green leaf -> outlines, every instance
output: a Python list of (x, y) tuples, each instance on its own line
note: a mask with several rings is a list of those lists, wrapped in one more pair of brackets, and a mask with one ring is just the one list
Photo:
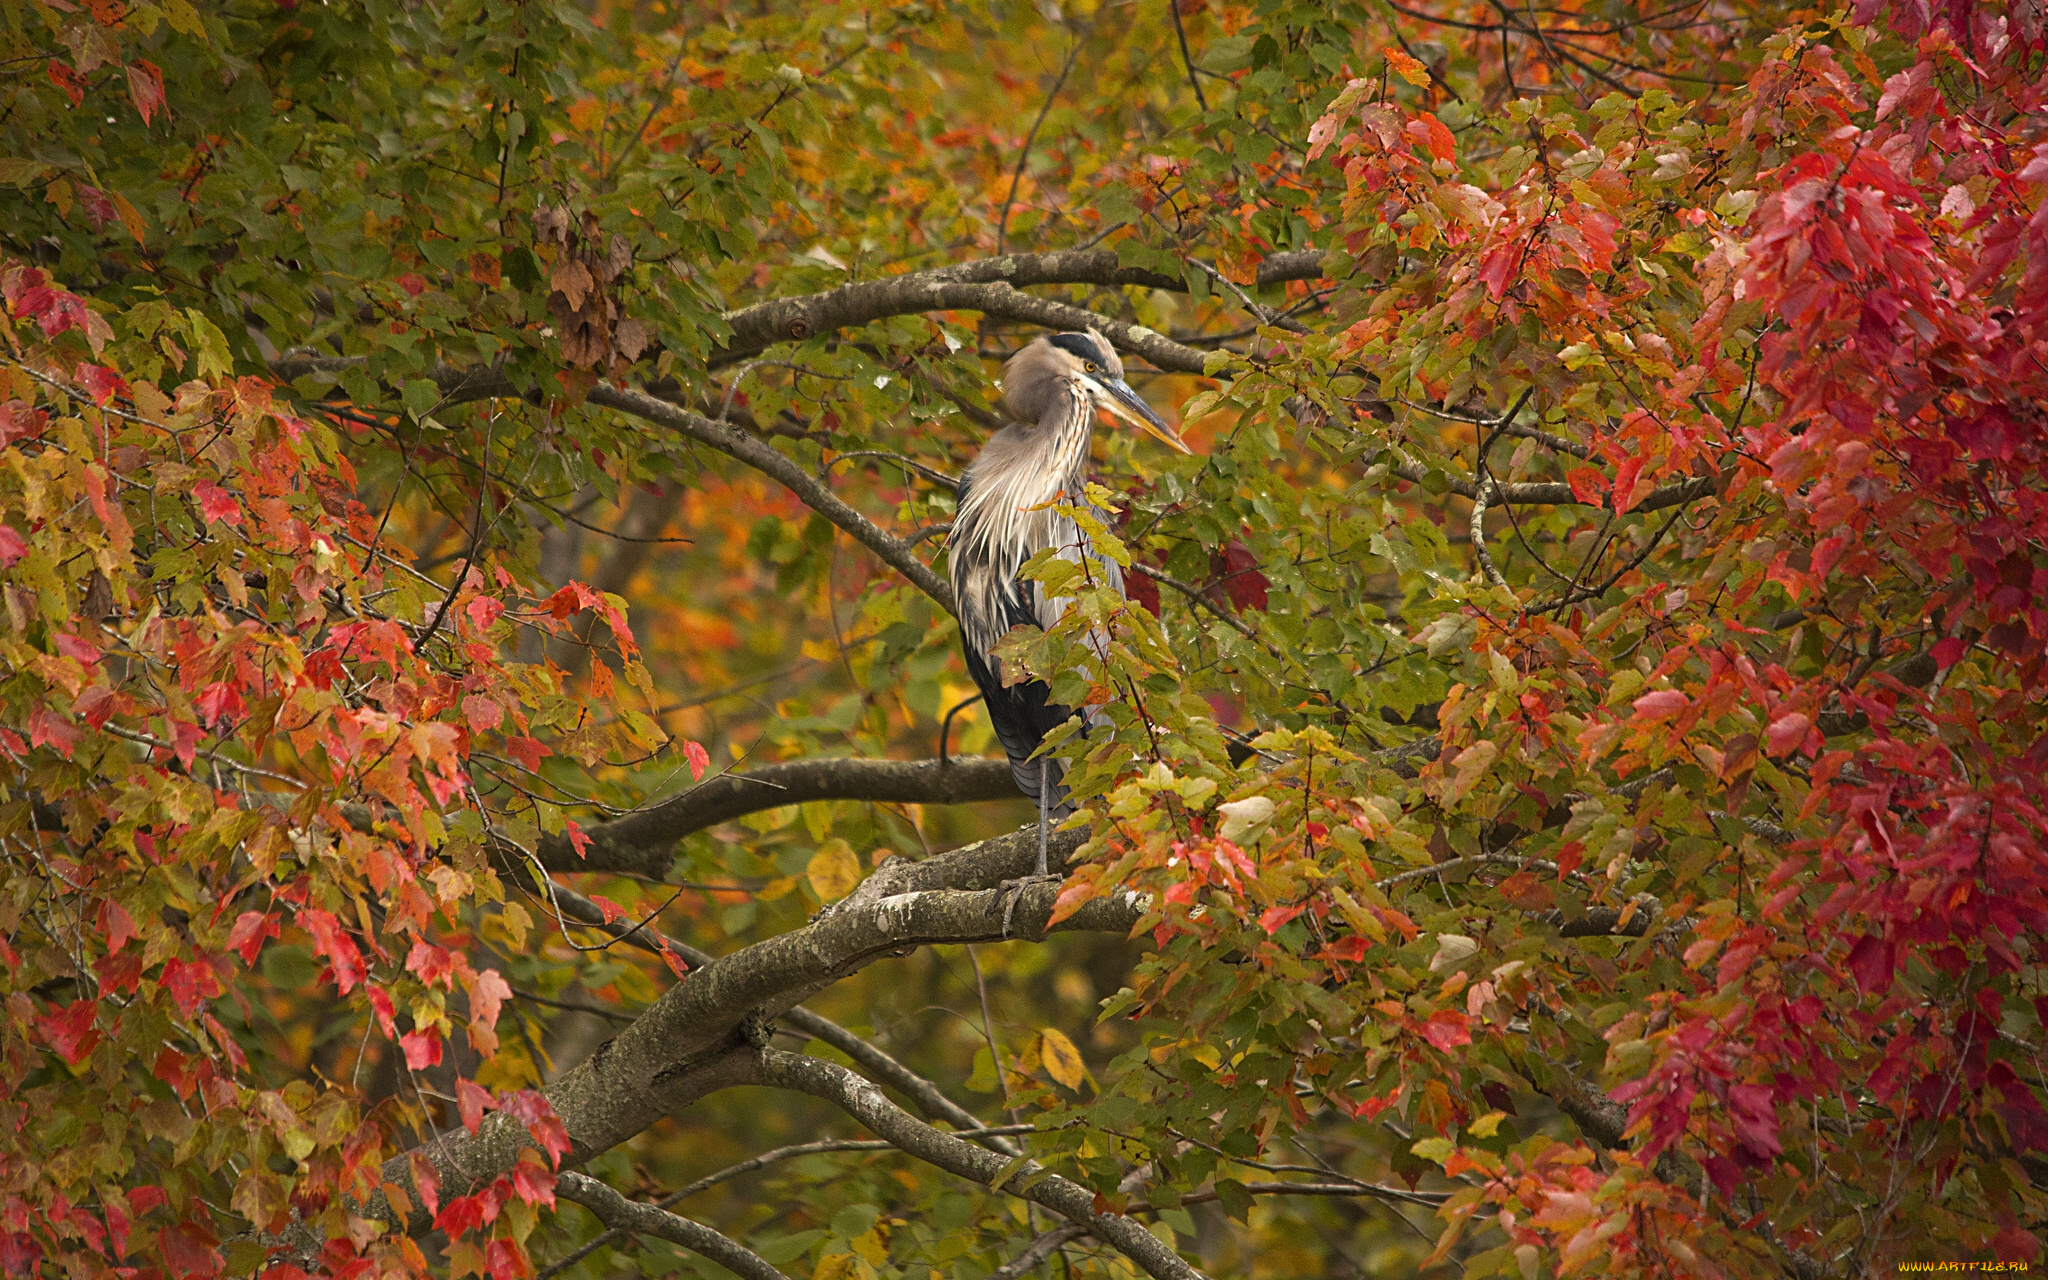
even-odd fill
[(407, 411), (415, 419), (423, 418), (440, 403), (441, 395), (438, 385), (430, 379), (420, 378), (407, 381), (402, 388), (402, 398)]
[(1247, 1186), (1237, 1179), (1217, 1179), (1214, 1185), (1219, 1203), (1229, 1217), (1242, 1223), (1247, 1221), (1249, 1211), (1255, 1201)]
[(859, 1204), (846, 1207), (835, 1213), (831, 1221), (831, 1229), (836, 1238), (851, 1239), (863, 1235), (873, 1228), (879, 1216), (879, 1210), (873, 1204)]

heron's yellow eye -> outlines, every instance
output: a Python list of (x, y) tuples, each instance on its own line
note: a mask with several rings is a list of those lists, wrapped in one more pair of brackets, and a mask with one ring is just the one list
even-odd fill
[(1088, 372), (1093, 372), (1097, 371), (1097, 365), (1091, 361), (1084, 361), (1084, 369)]

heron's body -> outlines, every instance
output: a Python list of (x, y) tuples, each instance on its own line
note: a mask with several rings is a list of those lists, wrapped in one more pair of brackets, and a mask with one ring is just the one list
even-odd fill
[[(1106, 407), (1181, 449), (1186, 448), (1122, 381), (1120, 361), (1095, 334), (1060, 334), (1031, 343), (1011, 359), (1004, 376), (1004, 402), (1017, 421), (994, 434), (963, 476), (949, 546), (949, 561), (968, 670), (982, 691), (994, 730), (1004, 747), (1020, 790), (1040, 804), (1041, 814), (1065, 813), (1064, 790), (1055, 780), (1058, 768), (1034, 757), (1046, 735), (1073, 715), (1070, 708), (1051, 702), (1048, 685), (1035, 679), (1005, 687), (1000, 661), (991, 651), (1017, 625), (1051, 628), (1069, 605), (1068, 597), (1046, 597), (1039, 584), (1019, 579), (1019, 570), (1036, 554), (1051, 547), (1065, 559), (1087, 562), (1094, 579), (1121, 594), (1122, 573), (1116, 563), (1096, 555), (1087, 534), (1053, 506), (1082, 507), (1096, 410)], [(1091, 637), (1090, 647), (1103, 654), (1107, 637)]]
[[(1046, 596), (1039, 584), (1018, 578), (1024, 563), (1044, 548), (1056, 548), (1068, 560), (1089, 559), (1091, 568), (1111, 590), (1122, 593), (1122, 574), (1115, 562), (1096, 557), (1084, 531), (1052, 506), (1082, 504), (1094, 410), (1085, 396), (1075, 396), (1040, 425), (1010, 425), (993, 436), (962, 478), (952, 536), (951, 571), (956, 599), (961, 603), (961, 627), (968, 671), (983, 693), (995, 731), (1010, 758), (1019, 790), (1038, 800), (1040, 767), (1029, 759), (1047, 734), (1070, 717), (1070, 708), (1050, 702), (1047, 684), (1034, 680), (1004, 687), (1000, 660), (988, 655), (1011, 629), (1022, 624), (1048, 629), (1064, 614), (1068, 598)], [(1050, 475), (1023, 460), (1053, 463)]]

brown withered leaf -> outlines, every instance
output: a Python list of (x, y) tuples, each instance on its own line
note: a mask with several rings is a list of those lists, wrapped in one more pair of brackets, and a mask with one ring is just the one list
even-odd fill
[(595, 286), (591, 273), (578, 256), (565, 254), (553, 266), (550, 282), (553, 288), (564, 296), (571, 311), (582, 311), (586, 297)]
[(80, 611), (83, 616), (97, 623), (103, 621), (114, 612), (114, 599), (110, 582), (100, 570), (95, 569), (90, 576), (80, 604)]
[(611, 311), (609, 300), (600, 295), (593, 295), (588, 306), (565, 324), (560, 334), (564, 359), (574, 366), (590, 368), (605, 360), (611, 349), (610, 325)]
[(536, 210), (534, 221), (537, 240), (566, 245), (571, 221), (567, 208), (558, 209), (543, 205)]
[(609, 282), (630, 268), (634, 260), (634, 252), (632, 244), (623, 235), (613, 234), (609, 242), (605, 279)]
[(585, 368), (592, 368), (604, 359), (607, 349), (606, 337), (602, 331), (594, 326), (580, 323), (562, 334), (562, 347), (564, 359), (574, 366)]
[(628, 361), (636, 360), (647, 347), (651, 336), (644, 325), (636, 319), (627, 316), (618, 322), (613, 337), (613, 345), (619, 356)]

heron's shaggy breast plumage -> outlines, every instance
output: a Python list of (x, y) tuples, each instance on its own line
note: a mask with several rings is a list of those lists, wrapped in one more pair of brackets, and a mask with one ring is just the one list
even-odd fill
[(1071, 382), (1061, 389), (1062, 400), (1036, 425), (1010, 425), (993, 435), (961, 480), (961, 499), (949, 538), (950, 569), (964, 640), (972, 652), (985, 657), (1016, 624), (1054, 625), (1069, 603), (1068, 597), (1045, 598), (1038, 584), (1019, 581), (1017, 574), (1026, 561), (1048, 547), (1058, 548), (1062, 557), (1079, 562), (1084, 555), (1114, 591), (1122, 592), (1119, 566), (1095, 556), (1090, 541), (1074, 521), (1048, 508), (1064, 496), (1068, 506), (1083, 503), (1094, 410), (1085, 388)]

